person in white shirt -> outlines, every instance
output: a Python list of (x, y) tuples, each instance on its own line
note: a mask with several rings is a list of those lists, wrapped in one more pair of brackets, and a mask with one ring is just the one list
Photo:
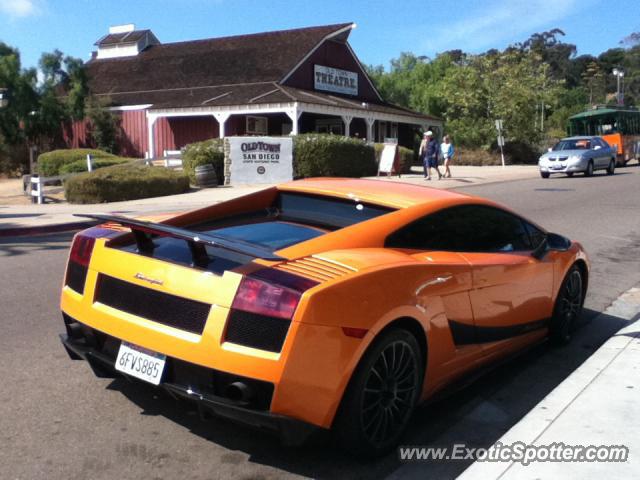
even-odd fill
[(442, 142), (440, 146), (441, 155), (444, 160), (445, 171), (443, 176), (446, 177), (451, 178), (450, 165), (452, 159), (454, 155), (454, 148), (451, 142), (449, 135), (445, 135)]

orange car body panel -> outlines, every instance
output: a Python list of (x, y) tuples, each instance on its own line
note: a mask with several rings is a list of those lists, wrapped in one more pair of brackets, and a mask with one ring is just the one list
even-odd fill
[[(377, 334), (395, 320), (408, 318), (419, 323), (426, 337), (426, 372), (422, 396), (424, 400), (458, 377), (490, 361), (518, 350), (545, 337), (545, 329), (486, 344), (456, 345), (449, 322), (452, 318), (463, 328), (473, 328), (479, 324), (489, 327), (506, 327), (550, 317), (562, 277), (575, 261), (588, 259), (577, 242), (567, 252), (550, 251), (541, 262), (526, 254), (472, 254), (384, 249), (384, 242), (388, 233), (431, 212), (458, 204), (496, 205), (488, 200), (447, 191), (392, 182), (339, 179), (312, 179), (283, 184), (236, 199), (165, 219), (168, 225), (181, 226), (212, 218), (237, 214), (271, 203), (279, 191), (329, 196), (397, 208), (395, 212), (331, 232), (278, 251), (285, 261), (256, 260), (250, 265), (219, 275), (107, 247), (105, 239), (98, 239), (91, 258), (84, 296), (65, 286), (60, 297), (62, 311), (93, 328), (120, 339), (195, 364), (273, 383), (275, 388), (270, 411), (329, 429), (354, 369)], [(256, 268), (259, 264), (315, 280), (319, 284), (303, 293), (280, 354), (224, 342), (225, 323), (242, 275)], [(99, 272), (148, 288), (214, 305), (201, 336), (127, 314), (92, 301)], [(137, 271), (165, 280), (163, 285), (153, 285), (136, 278)], [(367, 330), (363, 338), (356, 338), (345, 334), (343, 327)]]

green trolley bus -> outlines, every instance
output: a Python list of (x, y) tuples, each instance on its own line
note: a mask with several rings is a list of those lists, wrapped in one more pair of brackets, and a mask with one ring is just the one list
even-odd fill
[(568, 132), (570, 136), (585, 135), (597, 135), (602, 137), (613, 147), (617, 148), (617, 165), (622, 166), (633, 159), (640, 160), (640, 110), (629, 107), (607, 106), (597, 106), (592, 109), (575, 115), (569, 118)]

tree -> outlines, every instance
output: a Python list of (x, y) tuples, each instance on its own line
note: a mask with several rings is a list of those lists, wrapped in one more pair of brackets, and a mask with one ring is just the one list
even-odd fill
[(589, 93), (589, 104), (593, 105), (598, 102), (604, 102), (606, 94), (606, 81), (604, 77), (604, 73), (599, 63), (594, 60), (587, 65), (585, 70), (582, 75), (583, 80)]
[(95, 143), (97, 148), (112, 153), (117, 153), (117, 146), (118, 124), (117, 119), (113, 113), (107, 108), (109, 101), (92, 97), (88, 99), (86, 108), (88, 116), (91, 122), (91, 135)]
[(33, 69), (23, 70), (21, 66), (20, 55), (17, 49), (12, 48), (5, 44), (0, 42), (0, 86), (8, 91), (9, 101), (8, 106), (0, 110), (0, 134), (5, 144), (14, 145), (22, 143), (25, 139), (24, 121), (29, 118), (29, 114), (37, 107), (38, 96), (36, 90), (37, 72)]
[(523, 43), (516, 45), (524, 52), (531, 52), (538, 55), (544, 63), (549, 64), (551, 76), (555, 79), (560, 80), (562, 79), (567, 80), (571, 65), (571, 60), (575, 55), (577, 50), (575, 45), (562, 42), (559, 38), (565, 36), (565, 32), (558, 28), (539, 33), (535, 33)]

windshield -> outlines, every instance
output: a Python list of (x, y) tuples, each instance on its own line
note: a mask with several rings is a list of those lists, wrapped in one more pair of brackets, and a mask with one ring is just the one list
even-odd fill
[(553, 151), (572, 150), (587, 150), (591, 149), (591, 141), (588, 139), (566, 139), (559, 142), (553, 147)]

